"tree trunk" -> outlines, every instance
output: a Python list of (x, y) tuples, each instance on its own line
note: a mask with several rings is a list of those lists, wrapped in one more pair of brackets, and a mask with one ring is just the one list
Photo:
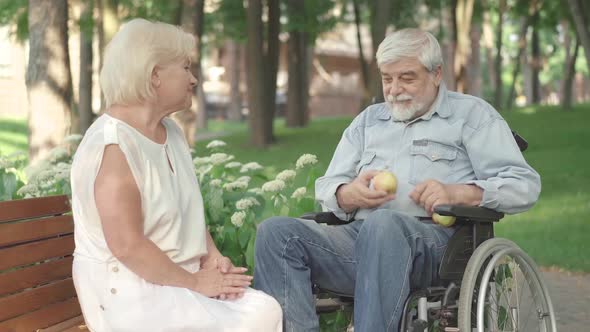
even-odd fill
[(539, 12), (537, 11), (533, 16), (532, 20), (532, 24), (531, 53), (531, 59), (530, 64), (531, 68), (531, 104), (539, 104), (541, 100), (541, 89), (539, 77), (539, 73), (541, 69), (542, 65), (540, 50), (539, 33)]
[[(485, 55), (487, 72), (489, 81), (491, 86), (495, 86), (495, 83), (497, 79), (493, 64), (494, 63), (493, 50), (494, 46), (493, 37), (493, 29), (491, 19), (491, 11), (488, 9), (486, 9), (483, 14), (482, 33), (482, 38), (485, 51)], [(473, 46), (473, 39), (472, 44)]]
[[(95, 6), (96, 5), (98, 14), (96, 23), (98, 29), (99, 61), (99, 68), (102, 68), (104, 61), (104, 51), (107, 45), (118, 30), (120, 23), (118, 17), (118, 0), (96, 0)], [(106, 103), (101, 90), (101, 103), (100, 109), (104, 110)]]
[(468, 65), (466, 68), (466, 76), (468, 85), (466, 87), (466, 93), (475, 96), (481, 97), (482, 95), (481, 63), (480, 54), (481, 50), (480, 45), (480, 40), (482, 36), (482, 29), (480, 25), (472, 25), (470, 33), (470, 41), (471, 49), (470, 53), (471, 55), (468, 60)]
[[(571, 110), (572, 102), (573, 95), (572, 90), (575, 73), (575, 64), (578, 56), (580, 44), (579, 38), (576, 38), (576, 40), (573, 54), (570, 56), (566, 56), (565, 71), (566, 75), (563, 82), (562, 95), (561, 105), (563, 110)], [(567, 45), (567, 50), (569, 54), (570, 45)]]
[(518, 74), (520, 70), (521, 60), (524, 52), (526, 48), (526, 39), (527, 31), (532, 19), (533, 15), (538, 11), (537, 0), (533, 0), (530, 5), (529, 10), (529, 15), (525, 18), (521, 18), (521, 26), (519, 34), (518, 48), (518, 52), (515, 58), (515, 66), (512, 75), (512, 83), (510, 89), (508, 100), (506, 102), (506, 109), (511, 109), (512, 108), (515, 96), (515, 87)]
[[(373, 48), (372, 54), (375, 54), (379, 45), (385, 37), (386, 31), (390, 23), (393, 1), (377, 1), (373, 2), (370, 2), (370, 26), (372, 46)], [(380, 73), (376, 63), (376, 59), (373, 55), (369, 65), (369, 95), (365, 97), (364, 105), (366, 105), (374, 99), (383, 99), (383, 94)], [(363, 110), (360, 108), (359, 112)]]
[(358, 0), (352, 0), (353, 7), (354, 11), (354, 17), (356, 29), (357, 45), (359, 53), (359, 64), (361, 69), (362, 79), (363, 86), (365, 91), (363, 95), (368, 95), (369, 83), (369, 75), (367, 62), (364, 57), (364, 50), (362, 40), (360, 26), (361, 28), (360, 15), (360, 10)]
[(264, 85), (263, 40), (262, 38), (263, 24), (261, 20), (262, 10), (262, 5), (261, 0), (248, 0), (247, 17), (247, 30), (248, 38), (246, 59), (247, 63), (248, 100), (249, 122), (251, 137), (251, 143), (256, 146), (263, 147), (270, 142), (272, 138), (265, 135), (263, 118), (264, 116), (264, 96), (265, 92)]
[[(198, 116), (205, 113), (205, 107), (204, 100), (200, 95), (200, 90), (202, 90), (202, 79), (200, 61), (201, 63), (201, 40), (204, 0), (183, 0), (179, 5), (177, 19), (184, 30), (194, 35), (196, 42), (195, 48), (192, 55), (191, 70), (199, 82), (193, 93), (191, 108), (180, 111), (173, 114), (172, 118), (182, 129), (186, 140), (190, 146), (194, 145), (197, 128), (204, 129), (198, 126), (204, 124), (198, 122)], [(206, 129), (206, 119), (204, 125)]]
[[(287, 58), (288, 62), (288, 81), (286, 117), (286, 127), (303, 127), (307, 125), (308, 121), (308, 78), (309, 74), (308, 45), (308, 35), (305, 31), (297, 30), (289, 31), (288, 50)], [(287, 5), (290, 15), (302, 17), (305, 17), (305, 12), (304, 1), (296, 0), (289, 0)]]
[(281, 24), (280, 19), (281, 14), (280, 7), (280, 0), (266, 0), (268, 17), (266, 34), (267, 38), (266, 43), (267, 45), (265, 59), (267, 66), (267, 70), (265, 74), (265, 85), (268, 92), (266, 95), (264, 125), (265, 132), (270, 138), (269, 143), (273, 143), (275, 139), (273, 132), (273, 124), (276, 111), (276, 106), (277, 78), (279, 57), (280, 45), (279, 36)]
[(584, 50), (587, 65), (590, 71), (590, 33), (589, 22), (590, 18), (585, 10), (584, 3), (580, 0), (568, 0), (569, 7), (573, 18), (575, 27), (576, 33)]
[[(84, 134), (94, 120), (94, 115), (92, 107), (92, 93), (93, 53), (92, 47), (93, 39), (93, 32), (91, 26), (86, 29), (82, 26), (80, 26), (80, 54), (79, 87), (79, 101), (78, 105), (79, 121), (79, 130), (81, 134)], [(81, 20), (85, 21), (89, 20), (87, 18), (92, 16), (93, 8), (92, 2), (81, 1), (80, 3), (81, 7)]]
[(471, 21), (473, 13), (474, 4), (474, 0), (457, 0), (456, 4), (456, 18), (457, 40), (457, 45), (454, 60), (454, 72), (456, 80), (456, 90), (460, 92), (465, 92), (467, 88), (467, 66), (471, 55), (470, 38), (469, 36), (471, 28)]
[(451, 4), (442, 8), (441, 13), (441, 18), (443, 34), (441, 49), (444, 63), (443, 70), (443, 79), (446, 85), (449, 90), (456, 90), (456, 81), (454, 73), (454, 62), (456, 46), (456, 33), (455, 16), (456, 0), (451, 0)]
[(502, 66), (502, 55), (503, 23), (503, 19), (504, 13), (506, 9), (506, 0), (500, 0), (498, 18), (498, 23), (496, 33), (496, 56), (494, 64), (494, 68), (495, 74), (496, 79), (494, 83), (494, 106), (497, 108), (501, 107), (502, 103), (503, 95)]
[(241, 53), (242, 45), (234, 40), (232, 40), (226, 43), (229, 55), (229, 65), (228, 63), (229, 70), (230, 92), (230, 99), (228, 107), (228, 120), (235, 121), (240, 121), (242, 117), (241, 112), (241, 94), (240, 90), (241, 72)]
[(26, 77), (26, 82), (29, 104), (28, 128), (29, 132), (29, 160), (33, 163), (45, 157), (50, 150), (62, 142), (65, 135), (69, 132), (71, 123), (71, 116), (72, 86), (68, 48), (68, 32), (67, 28), (68, 16), (68, 6), (66, 0), (45, 1), (41, 0), (29, 0), (28, 24), (29, 30), (29, 60)]

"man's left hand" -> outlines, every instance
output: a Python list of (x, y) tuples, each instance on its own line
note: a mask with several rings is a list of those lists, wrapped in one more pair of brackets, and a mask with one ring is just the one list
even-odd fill
[(417, 185), (410, 194), (410, 198), (417, 204), (422, 205), (429, 215), (432, 215), (434, 208), (438, 205), (448, 204), (455, 205), (465, 205), (474, 206), (478, 205), (482, 198), (483, 193), (482, 189), (474, 185), (454, 184), (444, 184), (435, 180), (427, 180)]

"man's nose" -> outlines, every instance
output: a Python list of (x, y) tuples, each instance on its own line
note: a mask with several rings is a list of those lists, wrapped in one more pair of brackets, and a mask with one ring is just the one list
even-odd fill
[(396, 96), (402, 93), (403, 91), (403, 89), (399, 82), (394, 81), (392, 82), (391, 83), (389, 89), (389, 93), (394, 96)]
[(192, 74), (191, 75), (190, 83), (192, 86), (196, 86), (198, 83), (199, 82), (197, 78)]

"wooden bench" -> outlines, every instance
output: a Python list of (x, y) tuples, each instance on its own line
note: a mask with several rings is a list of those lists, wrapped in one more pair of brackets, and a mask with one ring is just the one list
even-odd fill
[(42, 331), (46, 332), (63, 331), (87, 331), (84, 322), (72, 279), (72, 254), (74, 249), (73, 222), (68, 196), (52, 196), (48, 197), (0, 202), (0, 332), (19, 332)]

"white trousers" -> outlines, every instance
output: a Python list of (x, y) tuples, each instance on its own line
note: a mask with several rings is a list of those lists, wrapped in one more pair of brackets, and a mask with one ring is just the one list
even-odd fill
[[(265, 293), (249, 288), (241, 299), (235, 300), (216, 300), (184, 288), (156, 285), (148, 282), (136, 275), (119, 262), (103, 263), (76, 256), (73, 265), (73, 279), (85, 320), (89, 329), (94, 332), (199, 332), (203, 331), (212, 332), (282, 332), (282, 310), (277, 301)], [(197, 271), (199, 266), (183, 266), (191, 272)]]

